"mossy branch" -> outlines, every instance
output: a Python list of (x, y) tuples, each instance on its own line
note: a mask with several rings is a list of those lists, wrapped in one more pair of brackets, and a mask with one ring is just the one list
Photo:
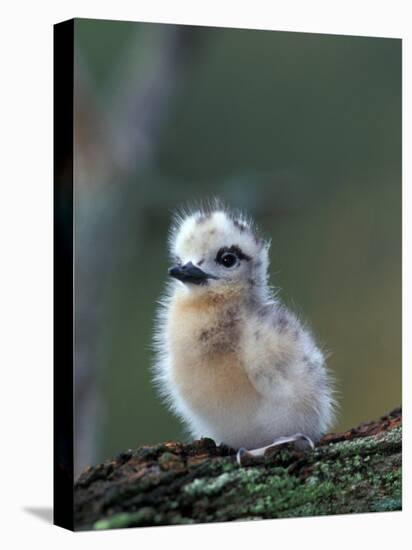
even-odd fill
[(401, 510), (401, 448), (402, 444), (401, 409), (397, 409), (376, 422), (365, 423), (345, 433), (327, 435), (313, 451), (302, 452), (286, 447), (248, 466), (240, 468), (236, 463), (234, 451), (224, 446), (218, 446), (210, 439), (202, 439), (186, 445), (179, 442), (168, 442), (154, 446), (145, 446), (121, 453), (117, 458), (85, 470), (75, 484), (75, 529), (103, 529), (124, 527), (225, 521), (397, 510)]

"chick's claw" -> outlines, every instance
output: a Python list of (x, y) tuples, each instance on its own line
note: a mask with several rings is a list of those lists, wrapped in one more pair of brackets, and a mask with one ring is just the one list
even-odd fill
[(236, 456), (236, 461), (239, 466), (243, 466), (250, 463), (253, 463), (254, 459), (263, 459), (267, 451), (278, 448), (290, 443), (293, 443), (298, 450), (303, 450), (309, 448), (314, 449), (314, 442), (307, 436), (301, 433), (297, 433), (290, 436), (282, 436), (278, 438), (271, 444), (260, 448), (249, 450), (242, 448), (239, 449)]

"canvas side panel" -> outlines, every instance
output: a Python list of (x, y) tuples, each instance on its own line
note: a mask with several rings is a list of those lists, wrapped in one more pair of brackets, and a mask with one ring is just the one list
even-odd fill
[(54, 524), (73, 530), (73, 392), (73, 237), (73, 117), (74, 51), (74, 21), (70, 20), (54, 26)]

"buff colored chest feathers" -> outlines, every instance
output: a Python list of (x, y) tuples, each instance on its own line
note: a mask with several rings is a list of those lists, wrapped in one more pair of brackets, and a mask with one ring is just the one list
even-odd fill
[(247, 401), (249, 407), (254, 402), (258, 403), (260, 397), (247, 375), (239, 352), (244, 334), (244, 316), (241, 309), (234, 302), (234, 295), (201, 296), (194, 297), (182, 292), (176, 295), (170, 304), (168, 330), (172, 380), (181, 396), (195, 409), (209, 416), (218, 415), (224, 410), (233, 414), (240, 413), (244, 402)]

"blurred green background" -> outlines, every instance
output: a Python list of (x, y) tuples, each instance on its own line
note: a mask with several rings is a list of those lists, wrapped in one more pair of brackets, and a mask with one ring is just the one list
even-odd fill
[(401, 402), (401, 40), (390, 39), (88, 20), (75, 20), (75, 82), (76, 396), (76, 469), (140, 444), (185, 437), (180, 425), (159, 400), (151, 384), (153, 318), (166, 278), (168, 263), (166, 241), (171, 212), (184, 203), (219, 195), (231, 206), (248, 210), (271, 239), (271, 283), (280, 288), (283, 300), (309, 321), (322, 345), (330, 352), (329, 365), (336, 376), (341, 410), (335, 430), (344, 430), (364, 420), (375, 419)]

